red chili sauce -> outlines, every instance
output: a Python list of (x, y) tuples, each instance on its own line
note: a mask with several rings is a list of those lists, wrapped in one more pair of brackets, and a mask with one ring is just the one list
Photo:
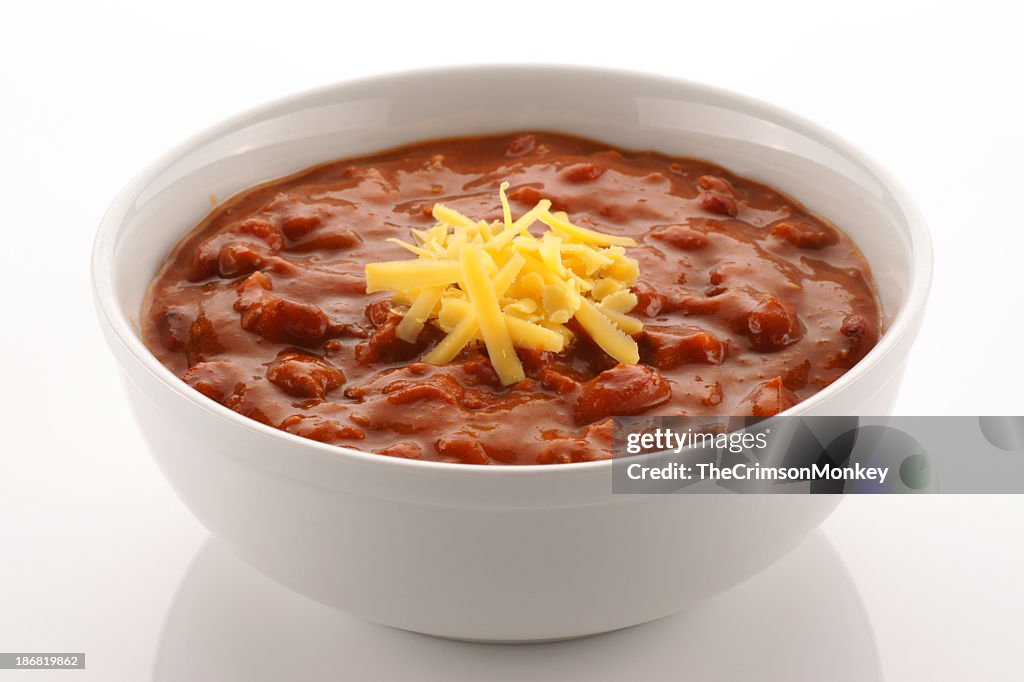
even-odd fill
[[(215, 209), (179, 243), (156, 275), (143, 306), (143, 336), (155, 356), (191, 387), (242, 415), (303, 437), (390, 456), (476, 464), (567, 463), (609, 458), (612, 415), (774, 415), (822, 390), (860, 360), (877, 342), (882, 321), (868, 266), (854, 243), (836, 228), (780, 192), (704, 161), (625, 151), (561, 134), (531, 133), (430, 141), (362, 158), (331, 162), (245, 191)], [(452, 363), (435, 367), (418, 361), (444, 334), (429, 324), (414, 345), (395, 337), (398, 319), (386, 294), (365, 294), (364, 264), (411, 257), (387, 238), (409, 239), (409, 229), (433, 226), (432, 207), (438, 201), (475, 219), (501, 219), (496, 188), (507, 179), (513, 212), (524, 212), (546, 197), (578, 225), (638, 241), (626, 254), (639, 261), (638, 306), (631, 314), (642, 320), (641, 365), (617, 365), (576, 326), (577, 342), (561, 354), (519, 350), (527, 379), (502, 388), (483, 346), (467, 347)]]

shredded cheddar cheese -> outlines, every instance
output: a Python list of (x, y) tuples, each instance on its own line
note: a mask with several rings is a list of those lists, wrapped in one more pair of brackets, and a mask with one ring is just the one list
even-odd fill
[[(506, 196), (507, 182), (499, 187), (503, 219), (495, 222), (477, 221), (441, 204), (434, 204), (432, 214), (437, 223), (427, 230), (411, 230), (415, 244), (391, 239), (416, 257), (406, 260), (366, 264), (366, 292), (391, 291), (393, 304), (404, 314), (395, 332), (403, 341), (414, 342), (428, 323), (448, 334), (421, 359), (438, 365), (451, 361), (468, 344), (483, 343), (500, 380), (507, 386), (526, 377), (514, 348), (562, 352), (575, 340), (566, 324), (574, 318), (600, 348), (622, 364), (637, 364), (640, 352), (633, 337), (643, 331), (641, 322), (628, 314), (638, 303), (630, 289), (639, 275), (639, 263), (626, 255), (625, 248), (636, 244), (631, 238), (609, 235), (572, 224), (565, 213), (550, 213), (551, 201), (544, 200), (515, 220)], [(548, 229), (538, 236), (529, 231), (538, 223)]]

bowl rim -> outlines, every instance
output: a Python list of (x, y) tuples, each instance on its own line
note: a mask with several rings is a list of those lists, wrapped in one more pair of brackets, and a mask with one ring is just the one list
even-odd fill
[(255, 105), (188, 136), (145, 166), (118, 193), (102, 217), (94, 240), (91, 257), (91, 282), (94, 301), (100, 321), (112, 332), (107, 342), (116, 341), (151, 377), (194, 406), (232, 424), (289, 446), (286, 456), (294, 456), (293, 447), (341, 461), (353, 459), (379, 467), (422, 473), (450, 473), (461, 476), (552, 476), (575, 476), (611, 468), (613, 460), (556, 464), (486, 466), (391, 457), (304, 438), (242, 416), (190, 388), (156, 359), (136, 332), (114, 294), (110, 267), (126, 212), (142, 189), (176, 160), (246, 122), (281, 108), (296, 107), (316, 97), (366, 85), (384, 85), (412, 78), (452, 78), (484, 72), (505, 75), (544, 72), (570, 78), (576, 75), (610, 75), (682, 89), (732, 103), (761, 118), (767, 115), (781, 119), (842, 152), (878, 179), (895, 201), (906, 222), (913, 265), (905, 299), (889, 326), (868, 354), (830, 385), (780, 415), (799, 415), (810, 411), (835, 394), (840, 392), (886, 357), (918, 323), (926, 304), (933, 273), (934, 256), (931, 238), (923, 215), (902, 184), (865, 152), (830, 130), (785, 109), (756, 98), (715, 86), (663, 74), (599, 66), (510, 62), (475, 65), (449, 65), (387, 72), (321, 85)]

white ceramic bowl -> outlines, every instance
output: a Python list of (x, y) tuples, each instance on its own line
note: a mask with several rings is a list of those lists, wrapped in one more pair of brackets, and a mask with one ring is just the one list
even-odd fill
[(388, 458), (309, 441), (246, 419), (193, 391), (159, 363), (140, 341), (138, 326), (142, 297), (153, 274), (174, 244), (209, 210), (209, 196), (227, 197), (257, 183), (321, 162), (437, 137), (530, 129), (560, 131), (599, 139), (617, 146), (705, 158), (786, 191), (839, 224), (861, 247), (874, 270), (888, 327), (879, 344), (851, 372), (790, 412), (806, 414), (888, 414), (921, 316), (931, 276), (931, 247), (923, 221), (902, 190), (863, 154), (828, 132), (774, 107), (716, 89), (661, 77), (586, 68), (513, 66), (441, 69), (380, 77), (327, 87), (260, 107), (196, 135), (144, 170), (118, 196), (101, 224), (93, 256), (94, 292), (103, 329), (119, 364), (131, 405), (156, 460), (176, 492), (201, 522), (257, 568), (299, 592), (372, 621), (446, 637), (498, 641), (547, 640), (580, 636), (634, 625), (678, 611), (754, 575), (800, 542), (840, 501), (832, 495), (612, 495), (610, 462), (550, 466), (480, 467)]

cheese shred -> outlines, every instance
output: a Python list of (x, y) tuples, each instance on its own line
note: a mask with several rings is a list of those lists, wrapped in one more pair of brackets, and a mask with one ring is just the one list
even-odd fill
[[(566, 324), (574, 319), (599, 347), (620, 363), (637, 364), (640, 355), (634, 337), (643, 331), (641, 321), (627, 314), (636, 306), (636, 297), (629, 291), (640, 273), (637, 261), (625, 255), (625, 247), (636, 246), (631, 238), (600, 233), (571, 223), (566, 213), (550, 213), (551, 202), (545, 199), (515, 220), (505, 192), (510, 186), (504, 181), (498, 189), (503, 219), (493, 222), (475, 220), (439, 202), (431, 211), (437, 223), (430, 228), (411, 231), (414, 243), (390, 239), (410, 252), (411, 260), (371, 263), (365, 267), (367, 292), (393, 291), (392, 303), (404, 315), (395, 332), (403, 341), (414, 342), (428, 323), (448, 334), (421, 359), (438, 365), (452, 361), (466, 346), (482, 342), (503, 385), (521, 382), (526, 376), (515, 348), (563, 353), (576, 337)], [(539, 236), (530, 232), (531, 226), (547, 228)]]

